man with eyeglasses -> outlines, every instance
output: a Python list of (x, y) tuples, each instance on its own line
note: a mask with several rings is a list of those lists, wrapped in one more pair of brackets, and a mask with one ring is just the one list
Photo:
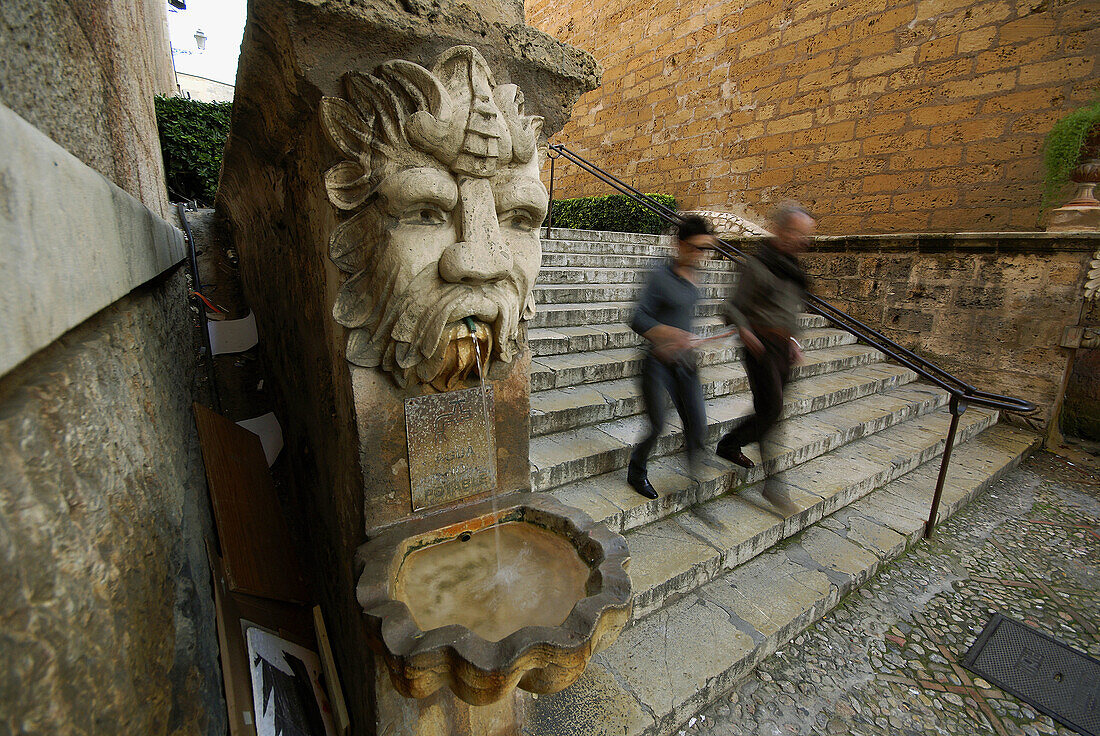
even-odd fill
[(641, 375), (641, 389), (650, 429), (633, 451), (628, 467), (627, 479), (632, 488), (645, 498), (655, 499), (659, 496), (647, 477), (647, 459), (665, 425), (666, 395), (670, 396), (682, 422), (690, 467), (692, 472), (700, 461), (704, 447), (706, 424), (704, 401), (693, 349), (695, 337), (692, 331), (692, 322), (698, 295), (696, 268), (703, 255), (703, 249), (713, 247), (715, 241), (711, 225), (705, 218), (693, 215), (684, 217), (677, 230), (676, 256), (653, 270), (639, 300), (630, 327), (648, 341), (648, 349)]

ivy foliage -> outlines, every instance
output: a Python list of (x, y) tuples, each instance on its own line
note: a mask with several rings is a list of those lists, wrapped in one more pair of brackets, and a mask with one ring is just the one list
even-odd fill
[(1048, 206), (1054, 203), (1065, 184), (1069, 182), (1073, 169), (1077, 166), (1080, 155), (1090, 132), (1095, 131), (1100, 132), (1100, 94), (1092, 103), (1071, 113), (1055, 123), (1045, 140), (1044, 162), (1045, 166), (1043, 205)]
[(223, 151), (229, 132), (232, 107), (230, 102), (202, 102), (182, 97), (157, 96), (154, 102), (170, 200), (198, 200), (208, 205), (213, 203), (221, 166)]
[[(668, 229), (668, 225), (659, 216), (625, 195), (607, 195), (559, 200), (553, 202), (553, 223), (554, 227), (603, 231), (658, 234)], [(675, 197), (663, 194), (647, 194), (653, 199), (672, 210), (676, 210)]]

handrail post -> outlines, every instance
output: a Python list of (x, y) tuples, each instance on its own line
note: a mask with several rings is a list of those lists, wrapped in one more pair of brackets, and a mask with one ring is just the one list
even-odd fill
[(949, 410), (951, 414), (951, 420), (942, 457), (940, 470), (931, 506), (929, 517), (926, 523), (925, 532), (925, 538), (930, 538), (934, 527), (948, 470), (954, 442), (960, 416), (965, 412), (967, 405), (965, 401), (960, 399), (957, 394), (952, 394), (949, 404)]
[(554, 204), (553, 193), (554, 195), (555, 167), (555, 162), (558, 155), (552, 146), (548, 146), (547, 155), (550, 159), (550, 172), (549, 195), (549, 199), (547, 221), (547, 230), (546, 237), (549, 238), (553, 222)]

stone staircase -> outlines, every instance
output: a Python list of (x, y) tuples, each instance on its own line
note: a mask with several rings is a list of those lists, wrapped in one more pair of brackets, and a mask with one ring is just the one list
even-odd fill
[[(745, 450), (759, 465), (747, 472), (711, 455), (698, 479), (688, 477), (681, 430), (675, 413), (650, 462), (649, 475), (661, 498), (645, 500), (625, 483), (625, 465), (645, 423), (638, 388), (642, 340), (626, 325), (649, 268), (668, 255), (667, 241), (656, 236), (557, 230), (543, 241), (543, 266), (535, 292), (539, 309), (528, 330), (532, 352), (531, 439), (532, 487), (586, 512), (626, 537), (630, 548), (634, 606), (632, 622), (612, 647), (596, 656), (579, 683), (558, 694), (538, 697), (527, 730), (531, 736), (672, 734), (777, 648), (829, 611), (845, 595), (922, 536), (949, 423), (946, 392), (920, 381), (913, 371), (885, 361), (881, 353), (811, 315), (801, 317), (806, 361), (796, 368), (787, 392), (775, 455), (762, 470), (756, 446)], [(998, 422), (997, 412), (972, 407), (962, 415), (940, 515), (945, 517), (1013, 467), (1039, 440), (1035, 435)], [(701, 378), (707, 403), (709, 447), (752, 409), (737, 340), (708, 342), (701, 356)], [(706, 336), (724, 331), (717, 310), (737, 280), (733, 265), (721, 259), (703, 265), (696, 331)], [(783, 482), (799, 512), (785, 519), (759, 493), (764, 471)]]

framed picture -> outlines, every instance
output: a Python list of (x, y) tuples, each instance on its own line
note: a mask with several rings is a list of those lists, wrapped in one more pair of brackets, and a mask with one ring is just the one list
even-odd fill
[(324, 689), (321, 662), (316, 653), (257, 627), (247, 629), (246, 636), (254, 703), (255, 725), (257, 736), (336, 736), (332, 720), (332, 712)]

